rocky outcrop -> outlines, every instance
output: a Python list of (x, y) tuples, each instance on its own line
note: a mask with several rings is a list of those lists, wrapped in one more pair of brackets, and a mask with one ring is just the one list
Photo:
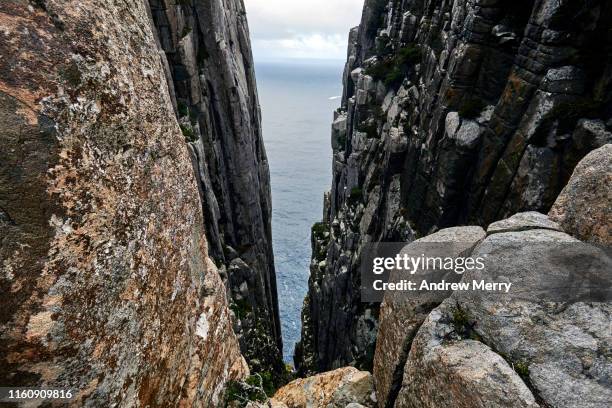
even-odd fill
[[(451, 295), (452, 291), (438, 291), (434, 292), (419, 292), (413, 296), (392, 292), (386, 292), (380, 308), (380, 320), (379, 333), (377, 337), (373, 371), (378, 398), (382, 401), (394, 400), (398, 393), (403, 374), (403, 368), (406, 362), (411, 343), (422, 324), (432, 310), (442, 303), (444, 299)], [(470, 252), (485, 236), (485, 231), (480, 227), (450, 227), (415, 241), (403, 249), (400, 254), (418, 257), (427, 249), (428, 256), (435, 256), (456, 258)], [(391, 274), (389, 281), (396, 282), (405, 276), (397, 272)], [(422, 269), (414, 272), (413, 278), (425, 277)], [(443, 245), (428, 247), (427, 243), (439, 243)]]
[[(609, 378), (612, 362), (609, 323), (612, 312), (609, 293), (611, 257), (599, 248), (581, 243), (567, 234), (553, 229), (534, 228), (535, 213), (526, 213), (505, 220), (507, 228), (500, 231), (496, 225), (489, 226), (488, 235), (468, 254), (485, 259), (486, 270), (469, 270), (461, 277), (462, 282), (496, 277), (512, 282), (517, 288), (507, 295), (485, 291), (455, 291), (417, 323), (412, 335), (404, 338), (405, 361), (396, 358), (392, 362), (387, 352), (391, 342), (383, 339), (402, 338), (396, 334), (406, 330), (407, 315), (418, 316), (423, 310), (423, 305), (410, 301), (396, 304), (395, 313), (382, 313), (388, 306), (382, 306), (374, 375), (380, 406), (411, 407), (530, 407), (543, 406), (566, 407), (605, 407), (612, 394)], [(603, 279), (597, 286), (609, 291), (603, 298), (585, 297), (578, 293), (585, 280), (572, 281), (572, 264), (565, 257), (588, 257)], [(399, 361), (401, 379), (397, 393), (385, 393), (389, 368), (396, 368)], [(541, 215), (541, 223), (548, 226), (552, 222)], [(578, 271), (584, 270), (586, 266), (582, 261)], [(564, 259), (557, 262), (559, 254)]]
[(527, 1), (365, 0), (361, 25), (350, 32), (342, 104), (332, 124), (333, 178), (324, 224), (318, 228), (329, 232), (329, 237), (315, 244), (308, 295), (304, 304), (302, 341), (296, 351), (296, 364), (303, 374), (351, 364), (370, 370), (378, 326), (378, 305), (360, 302), (358, 269), (360, 253), (367, 242), (410, 241), (447, 227), (468, 224), (484, 226), (520, 211), (548, 212), (580, 159), (590, 151), (608, 143), (611, 130), (611, 45), (608, 33), (612, 23), (612, 2), (604, 0), (589, 2)]
[(280, 378), (285, 369), (282, 360), (282, 346), (271, 235), (271, 200), (268, 165), (261, 133), (261, 123), (246, 15), (243, 2), (238, 0), (188, 0), (184, 1), (164, 0), (149, 0), (160, 46), (167, 57), (170, 93), (175, 105), (175, 113), (191, 154), (201, 197), (210, 254), (226, 284), (234, 318), (234, 329), (239, 339), (242, 351), (252, 370), (259, 372), (269, 372)]
[(399, 398), (387, 402), (388, 406), (405, 407), (493, 407), (497, 408), (510, 407), (539, 407), (529, 389), (520, 377), (506, 361), (489, 347), (481, 342), (468, 339), (457, 342), (445, 342), (441, 334), (453, 333), (454, 328), (450, 319), (454, 312), (445, 305), (432, 312), (411, 347), (411, 358), (404, 371), (405, 380), (400, 391)]
[(283, 404), (289, 408), (306, 408), (311, 407), (344, 408), (374, 407), (376, 400), (371, 373), (364, 371), (360, 371), (353, 367), (345, 367), (306, 378), (294, 380), (277, 391), (272, 400), (272, 406)]
[(612, 245), (612, 228), (609, 223), (612, 218), (612, 144), (608, 144), (588, 154), (577, 166), (571, 178), (555, 202), (549, 214), (550, 218), (556, 220), (564, 229), (580, 239), (608, 246)]
[(75, 390), (74, 406), (218, 406), (226, 383), (249, 373), (233, 330), (223, 283), (213, 262), (208, 257), (198, 186), (184, 138), (177, 122), (148, 10), (145, 2), (39, 1), (36, 5), (10, 0), (0, 5), (0, 122), (0, 180), (1, 292), (0, 383), (4, 386), (52, 386)]

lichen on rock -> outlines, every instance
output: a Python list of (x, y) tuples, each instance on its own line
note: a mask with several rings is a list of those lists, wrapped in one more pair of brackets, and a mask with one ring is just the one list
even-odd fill
[(35, 6), (12, 0), (0, 5), (0, 73), (0, 116), (3, 146), (0, 163), (2, 254), (2, 327), (0, 383), (5, 386), (56, 387), (75, 389), (75, 406), (108, 406), (121, 401), (124, 406), (218, 405), (227, 381), (240, 378), (249, 373), (234, 333), (224, 287), (216, 268), (208, 256), (201, 205), (189, 153), (176, 120), (163, 67), (145, 2), (76, 2), (44, 1)]

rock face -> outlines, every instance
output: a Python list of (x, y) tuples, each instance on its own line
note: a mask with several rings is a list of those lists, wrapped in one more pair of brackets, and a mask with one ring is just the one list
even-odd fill
[[(424, 292), (410, 297), (392, 292), (385, 293), (384, 300), (380, 308), (380, 320), (379, 333), (377, 337), (373, 371), (378, 398), (382, 401), (394, 400), (397, 395), (402, 378), (403, 368), (406, 362), (411, 343), (421, 325), (430, 312), (453, 292)], [(485, 236), (485, 231), (480, 227), (450, 227), (415, 241), (404, 248), (400, 253), (410, 256), (418, 256), (422, 254), (425, 243), (444, 243), (434, 255), (434, 249), (427, 252), (428, 256), (450, 257), (454, 258), (472, 250)], [(400, 279), (401, 275), (396, 276), (392, 275), (389, 281), (394, 282)], [(414, 276), (418, 277), (422, 271), (416, 271)]]
[(612, 216), (612, 144), (608, 144), (588, 154), (577, 166), (571, 178), (555, 202), (549, 214), (551, 218), (559, 222), (566, 231), (583, 240), (606, 245), (612, 245), (612, 230), (610, 223)]
[[(407, 357), (404, 361), (387, 353), (388, 339), (405, 329), (407, 316), (422, 313), (424, 307), (414, 302), (397, 303), (395, 313), (382, 313), (388, 306), (382, 306), (374, 375), (380, 406), (411, 407), (532, 407), (543, 406), (566, 407), (605, 407), (612, 396), (609, 374), (612, 369), (612, 354), (609, 347), (611, 336), (609, 326), (612, 310), (611, 301), (600, 302), (593, 299), (551, 298), (534, 288), (548, 287), (555, 282), (562, 287), (566, 281), (560, 280), (569, 269), (566, 263), (558, 264), (545, 250), (549, 244), (577, 245), (577, 240), (565, 233), (549, 229), (533, 229), (534, 213), (523, 213), (504, 221), (515, 226), (499, 231), (487, 231), (489, 235), (470, 251), (471, 256), (486, 259), (486, 271), (470, 270), (461, 277), (463, 283), (502, 275), (519, 288), (515, 295), (481, 291), (455, 291), (417, 323), (412, 336), (405, 337), (404, 348)], [(591, 261), (603, 262), (603, 271), (609, 271), (612, 259), (597, 247), (584, 245), (577, 249), (572, 246), (564, 246), (567, 250), (588, 251)], [(386, 362), (387, 371), (390, 366), (400, 373), (401, 383), (397, 392), (385, 393), (386, 371), (379, 368), (379, 362)], [(609, 289), (610, 277), (608, 273), (606, 285)]]
[(185, 0), (149, 0), (150, 6), (160, 45), (167, 57), (170, 93), (175, 105), (175, 112), (192, 157), (201, 198), (210, 255), (219, 269), (226, 284), (242, 352), (253, 370), (281, 373), (284, 369), (271, 235), (271, 200), (268, 165), (261, 134), (261, 123), (246, 15), (243, 2), (239, 0)]
[[(280, 340), (270, 239), (268, 174), (259, 128), (259, 115), (242, 1), (179, 1), (180, 5), (134, 1), (80, 2), (7, 0), (0, 4), (0, 267), (0, 383), (6, 386), (53, 386), (77, 390), (74, 406), (219, 406), (227, 382), (244, 377), (249, 371), (232, 327), (261, 350), (258, 366), (242, 344), (256, 369), (280, 362)], [(234, 313), (229, 310), (223, 275), (228, 282)], [(264, 324), (247, 316), (256, 314), (266, 320)]]
[(539, 407), (529, 389), (520, 377), (504, 359), (481, 342), (469, 339), (455, 342), (445, 342), (440, 333), (446, 334), (453, 333), (454, 327), (447, 321), (452, 314), (445, 305), (437, 309), (429, 315), (418, 337), (411, 343), (410, 358), (403, 374), (405, 381), (393, 407), (493, 407), (497, 408), (510, 407)]
[(360, 254), (366, 242), (410, 241), (446, 227), (469, 224), (484, 226), (520, 211), (548, 212), (578, 163), (588, 152), (610, 142), (611, 128), (612, 67), (611, 54), (612, 1), (599, 0), (588, 3), (545, 1), (409, 1), (365, 0), (361, 24), (350, 32), (342, 104), (336, 113), (332, 128), (333, 180), (323, 222), (317, 229), (328, 233), (327, 237), (315, 237), (308, 295), (304, 303), (302, 340), (296, 350), (296, 364), (303, 374), (351, 364), (370, 370), (378, 326), (378, 305), (360, 302), (358, 267)]
[(366, 407), (374, 407), (376, 400), (371, 373), (364, 371), (360, 371), (353, 367), (345, 367), (303, 379), (296, 379), (280, 389), (274, 394), (272, 406), (283, 404), (289, 408), (296, 408), (323, 407), (327, 408)]

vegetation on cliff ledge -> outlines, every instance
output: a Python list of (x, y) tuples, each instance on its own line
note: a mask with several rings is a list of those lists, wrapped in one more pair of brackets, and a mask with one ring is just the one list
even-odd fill
[(419, 63), (422, 55), (420, 46), (413, 43), (409, 43), (399, 49), (395, 55), (382, 57), (374, 64), (366, 69), (366, 74), (371, 76), (376, 80), (382, 80), (386, 86), (393, 86), (401, 82), (407, 72), (407, 68), (412, 65)]

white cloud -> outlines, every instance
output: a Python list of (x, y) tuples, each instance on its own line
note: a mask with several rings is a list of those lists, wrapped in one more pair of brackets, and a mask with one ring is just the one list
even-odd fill
[(364, 0), (244, 0), (248, 18), (255, 59), (288, 58), (311, 58), (342, 59), (346, 58), (346, 48), (349, 29), (359, 23)]

